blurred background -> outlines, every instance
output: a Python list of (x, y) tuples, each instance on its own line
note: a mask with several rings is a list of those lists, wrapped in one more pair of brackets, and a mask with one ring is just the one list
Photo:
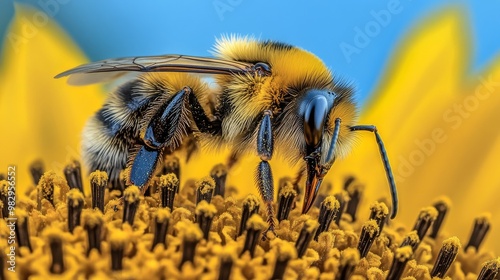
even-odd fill
[[(424, 1), (394, 0), (358, 3), (325, 1), (321, 3), (294, 5), (290, 2), (233, 0), (195, 1), (97, 1), (53, 0), (11, 1), (1, 0), (0, 5), (0, 119), (6, 133), (0, 139), (0, 173), (5, 173), (9, 164), (17, 165), (19, 187), (33, 185), (28, 172), (28, 163), (38, 158), (43, 158), (47, 168), (59, 171), (72, 158), (79, 158), (80, 132), (85, 122), (103, 103), (106, 90), (103, 86), (70, 87), (52, 77), (58, 73), (85, 62), (115, 57), (177, 53), (204, 56), (208, 55), (215, 40), (223, 34), (239, 34), (286, 42), (314, 52), (338, 76), (351, 82), (356, 88), (356, 99), (360, 105), (360, 122), (377, 125), (386, 144), (400, 191), (401, 213), (399, 220), (411, 226), (421, 206), (428, 206), (439, 195), (448, 195), (455, 204), (445, 227), (465, 243), (475, 216), (486, 211), (493, 214), (493, 235), (500, 233), (500, 207), (497, 201), (500, 191), (500, 177), (496, 168), (500, 147), (500, 135), (497, 127), (500, 86), (500, 37), (499, 1)], [(361, 136), (348, 160), (337, 162), (327, 178), (338, 192), (345, 176), (353, 174), (366, 186), (367, 194), (372, 200), (388, 194), (385, 176), (372, 135)], [(275, 163), (277, 174), (290, 174), (289, 169)], [(488, 245), (500, 252), (500, 244), (490, 236)], [(195, 167), (203, 170), (212, 168), (210, 163)], [(247, 169), (241, 168), (232, 175), (248, 173)], [(250, 185), (247, 191), (256, 193)]]
[[(392, 54), (404, 35), (420, 21), (437, 11), (451, 6), (460, 7), (467, 18), (473, 44), (471, 51), (471, 72), (480, 70), (499, 52), (500, 40), (496, 27), (500, 26), (500, 18), (497, 13), (500, 5), (497, 1), (423, 1), (395, 0), (360, 3), (329, 2), (301, 5), (288, 5), (278, 2), (235, 0), (191, 1), (174, 2), (170, 1), (147, 1), (143, 3), (117, 1), (31, 0), (2, 1), (0, 9), (0, 38), (9, 40), (5, 33), (13, 17), (16, 3), (26, 4), (40, 10), (62, 27), (91, 61), (113, 57), (177, 53), (207, 56), (215, 40), (223, 34), (253, 35), (257, 38), (277, 40), (301, 47), (316, 54), (338, 75), (352, 81), (357, 89), (357, 97), (362, 103), (375, 88)], [(28, 20), (39, 27), (36, 17)]]

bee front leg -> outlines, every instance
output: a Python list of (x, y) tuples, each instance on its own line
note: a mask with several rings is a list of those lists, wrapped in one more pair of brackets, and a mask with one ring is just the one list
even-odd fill
[(262, 199), (266, 203), (267, 215), (267, 221), (269, 225), (268, 229), (264, 234), (263, 238), (266, 238), (266, 234), (270, 231), (274, 233), (275, 223), (275, 213), (273, 205), (274, 197), (274, 186), (271, 168), (268, 162), (272, 157), (274, 148), (274, 138), (272, 129), (271, 118), (272, 113), (268, 110), (266, 110), (260, 123), (257, 138), (257, 152), (261, 160), (258, 166), (256, 174), (257, 183)]
[(162, 151), (166, 148), (175, 149), (180, 143), (189, 121), (187, 104), (189, 95), (191, 95), (191, 88), (185, 87), (166, 101), (154, 112), (152, 117), (147, 125), (141, 133), (141, 138), (143, 142), (136, 153), (132, 153), (131, 162), (126, 166), (131, 166), (130, 169), (129, 183), (143, 188), (148, 183), (152, 176), (162, 155)]

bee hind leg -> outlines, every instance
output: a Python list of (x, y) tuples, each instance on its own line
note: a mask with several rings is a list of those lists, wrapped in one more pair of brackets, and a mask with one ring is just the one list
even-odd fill
[(262, 238), (267, 239), (267, 233), (271, 232), (276, 235), (274, 231), (276, 225), (275, 212), (273, 204), (274, 200), (274, 186), (271, 168), (268, 161), (272, 158), (274, 147), (274, 141), (271, 120), (272, 113), (270, 111), (266, 110), (260, 123), (257, 138), (257, 152), (261, 160), (257, 168), (256, 177), (258, 188), (262, 198), (266, 205), (267, 215), (267, 221), (270, 227), (264, 233)]

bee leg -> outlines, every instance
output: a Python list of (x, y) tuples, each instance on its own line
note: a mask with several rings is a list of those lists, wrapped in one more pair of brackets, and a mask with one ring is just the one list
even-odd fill
[(142, 188), (148, 183), (153, 174), (162, 155), (162, 151), (166, 148), (173, 148), (180, 142), (182, 134), (187, 128), (188, 123), (186, 103), (188, 98), (191, 94), (191, 89), (186, 87), (175, 94), (156, 111), (144, 131), (140, 134), (143, 142), (137, 153), (133, 153), (130, 171), (130, 183)]
[(257, 138), (257, 152), (261, 160), (258, 166), (256, 175), (257, 183), (262, 199), (266, 203), (267, 215), (268, 215), (267, 220), (269, 227), (264, 234), (263, 238), (266, 238), (266, 234), (270, 231), (274, 233), (275, 223), (275, 211), (273, 206), (274, 196), (274, 186), (271, 168), (268, 161), (272, 158), (274, 147), (274, 141), (271, 120), (272, 111), (266, 110), (260, 123)]
[(226, 164), (228, 170), (232, 168), (240, 159), (241, 157), (241, 152), (240, 152), (236, 150), (232, 150), (230, 154), (227, 159)]
[(195, 94), (190, 94), (188, 100), (190, 108), (191, 114), (196, 125), (201, 133), (204, 133), (212, 135), (217, 135), (221, 133), (221, 121), (217, 119), (211, 120), (206, 114), (203, 108), (199, 102)]
[(385, 147), (376, 127), (372, 125), (359, 125), (355, 126), (351, 126), (350, 129), (352, 131), (367, 131), (375, 133), (376, 140), (386, 173), (387, 178), (389, 183), (392, 200), (392, 208), (391, 219), (394, 219), (397, 214), (399, 202), (398, 199), (397, 190), (389, 161)]

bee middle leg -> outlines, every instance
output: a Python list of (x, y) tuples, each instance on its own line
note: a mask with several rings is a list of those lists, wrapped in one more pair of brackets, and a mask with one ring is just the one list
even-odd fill
[(260, 123), (257, 138), (257, 152), (261, 160), (257, 168), (256, 178), (258, 187), (262, 198), (266, 205), (267, 213), (267, 221), (269, 225), (268, 230), (264, 234), (263, 238), (266, 238), (266, 234), (270, 231), (274, 233), (275, 225), (275, 211), (273, 206), (274, 196), (274, 186), (271, 168), (268, 161), (272, 158), (274, 147), (274, 141), (271, 120), (271, 111), (266, 110)]

